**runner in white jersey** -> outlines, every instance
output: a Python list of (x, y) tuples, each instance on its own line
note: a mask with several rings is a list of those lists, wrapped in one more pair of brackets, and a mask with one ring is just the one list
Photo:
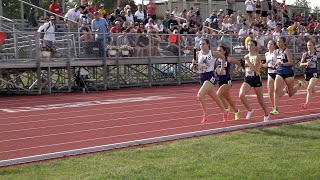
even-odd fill
[[(197, 66), (198, 71), (200, 75), (200, 79), (202, 85), (198, 92), (197, 96), (202, 108), (203, 112), (202, 124), (208, 120), (208, 111), (207, 106), (205, 100), (205, 95), (209, 95), (217, 104), (219, 107), (223, 112), (223, 122), (227, 121), (227, 118), (228, 114), (221, 100), (216, 93), (215, 89), (214, 91), (214, 86), (217, 82), (216, 75), (214, 71), (214, 62), (215, 58), (221, 58), (224, 62), (225, 57), (217, 52), (212, 52), (210, 49), (210, 41), (207, 39), (201, 39), (200, 44), (200, 49), (201, 49), (196, 55), (195, 59), (192, 60), (192, 63), (190, 67), (192, 70)], [(216, 73), (221, 74), (224, 68), (222, 67), (220, 72)]]
[(303, 105), (302, 103), (302, 108), (306, 110), (308, 107), (308, 105), (311, 100), (313, 95), (317, 90), (316, 85), (318, 81), (319, 76), (318, 71), (318, 65), (320, 58), (320, 53), (316, 51), (315, 44), (313, 41), (309, 41), (308, 40), (307, 45), (308, 52), (304, 53), (302, 56), (302, 58), (300, 64), (301, 67), (305, 67), (305, 79), (308, 84), (307, 89), (307, 94), (306, 101)]
[(274, 40), (270, 40), (268, 43), (267, 48), (268, 46), (268, 52), (265, 53), (266, 63), (262, 66), (268, 69), (268, 74), (267, 87), (270, 101), (273, 106), (274, 102), (274, 84), (277, 72), (276, 69), (277, 55), (277, 51), (275, 50), (276, 46), (276, 42)]

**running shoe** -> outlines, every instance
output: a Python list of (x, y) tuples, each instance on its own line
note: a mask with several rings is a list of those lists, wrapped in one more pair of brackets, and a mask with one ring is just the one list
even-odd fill
[(239, 120), (240, 118), (240, 110), (238, 109), (235, 113), (235, 118), (234, 116), (235, 120)]
[(279, 113), (279, 111), (278, 110), (274, 108), (270, 113), (272, 115), (278, 115)]
[(229, 107), (225, 108), (226, 112), (227, 110), (229, 115), (230, 111), (230, 106), (228, 106)]
[(269, 122), (269, 115), (265, 115), (264, 118), (264, 122)]
[(304, 87), (305, 85), (303, 81), (298, 80), (298, 84), (300, 87)]
[(208, 115), (203, 115), (203, 119), (202, 119), (201, 123), (205, 123), (208, 119)]
[(223, 115), (223, 122), (226, 122), (228, 118), (228, 115), (229, 111), (226, 111)]
[(301, 105), (302, 109), (306, 110), (308, 108), (308, 104), (306, 103), (305, 103)]
[(246, 119), (250, 119), (252, 115), (254, 110), (252, 108), (251, 110), (247, 112)]

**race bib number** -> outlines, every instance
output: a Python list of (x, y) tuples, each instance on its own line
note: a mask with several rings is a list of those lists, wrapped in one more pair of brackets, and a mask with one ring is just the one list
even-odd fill
[(254, 70), (253, 72), (250, 68), (246, 68), (245, 75), (246, 76), (254, 76), (255, 75)]
[(216, 78), (215, 77), (211, 77), (211, 79), (209, 81), (213, 84), (215, 85), (216, 83)]

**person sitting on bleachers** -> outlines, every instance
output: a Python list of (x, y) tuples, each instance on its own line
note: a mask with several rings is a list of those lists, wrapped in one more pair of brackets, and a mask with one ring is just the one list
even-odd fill
[(139, 22), (143, 22), (145, 17), (144, 18), (144, 13), (142, 9), (142, 5), (140, 4), (138, 4), (137, 8), (138, 6), (138, 8), (134, 15), (134, 16), (136, 20), (136, 22), (141, 23)]
[(92, 32), (90, 28), (87, 23), (88, 22), (83, 22), (81, 27), (79, 29), (80, 34), (81, 32), (80, 36), (81, 34), (80, 39), (80, 41), (85, 41), (85, 42), (93, 40)]

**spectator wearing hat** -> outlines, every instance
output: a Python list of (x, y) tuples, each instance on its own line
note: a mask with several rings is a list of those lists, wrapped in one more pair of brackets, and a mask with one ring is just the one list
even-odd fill
[(115, 24), (116, 25), (112, 27), (110, 31), (110, 33), (120, 33), (121, 31), (121, 25), (120, 21), (116, 21)]
[(134, 15), (134, 16), (136, 20), (136, 22), (141, 23), (139, 22), (143, 22), (145, 17), (144, 18), (144, 13), (142, 9), (142, 5), (140, 4), (138, 4), (138, 8)]
[(179, 34), (190, 34), (189, 28), (187, 23), (183, 23), (183, 24), (179, 31)]
[[(75, 7), (68, 10), (68, 11), (65, 15), (65, 27), (68, 28), (68, 20), (75, 21), (77, 22), (79, 19), (80, 13), (79, 11), (80, 5), (75, 5)], [(76, 32), (78, 29), (78, 24), (73, 22), (70, 22), (70, 31), (72, 32)]]
[(102, 19), (106, 13), (105, 7), (103, 3), (101, 3), (99, 7), (99, 11), (98, 9), (99, 15)]
[(108, 24), (106, 20), (107, 19), (101, 18), (100, 19), (99, 12), (95, 12), (94, 15), (95, 15), (95, 19), (92, 20), (91, 25), (92, 31), (95, 32), (95, 39), (98, 43), (99, 51), (99, 56), (101, 57), (103, 56), (104, 48), (104, 42), (103, 37), (107, 38), (110, 36), (104, 36), (104, 34), (108, 32), (107, 26), (108, 28)]
[(156, 20), (156, 10), (157, 8), (155, 3), (154, 0), (150, 0), (148, 4), (146, 5), (145, 6), (145, 10), (147, 14), (150, 14), (152, 19), (155, 20)]
[(125, 22), (126, 20), (126, 12), (123, 10), (122, 10), (119, 15), (122, 19), (122, 22)]
[(56, 17), (54, 16), (50, 16), (50, 20), (47, 22), (46, 22), (41, 26), (39, 28), (37, 31), (37, 32), (42, 33), (44, 33), (42, 45), (43, 48), (50, 49), (55, 49), (54, 42), (56, 41), (55, 37), (56, 27), (55, 23)]
[(162, 19), (162, 23), (164, 30), (165, 33), (167, 31), (165, 30), (169, 28), (169, 16), (167, 13), (164, 17), (163, 21)]

